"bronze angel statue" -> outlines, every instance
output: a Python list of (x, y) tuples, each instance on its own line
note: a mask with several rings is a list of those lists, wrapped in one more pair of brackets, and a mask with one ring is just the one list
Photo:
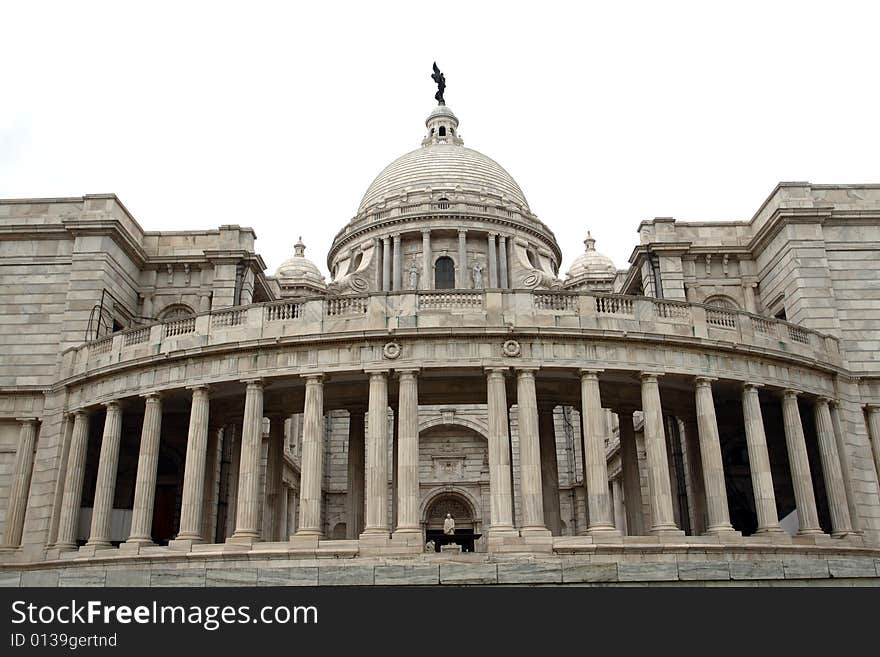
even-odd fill
[(433, 71), (432, 78), (438, 86), (438, 90), (434, 97), (440, 105), (445, 105), (444, 94), (446, 84), (444, 75), (437, 66), (436, 61), (433, 64)]

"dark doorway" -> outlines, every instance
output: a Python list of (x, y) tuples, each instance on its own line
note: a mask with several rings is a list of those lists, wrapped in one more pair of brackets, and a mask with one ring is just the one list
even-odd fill
[(453, 260), (447, 256), (442, 256), (436, 260), (434, 269), (435, 271), (435, 289), (455, 289), (455, 268)]
[(426, 530), (426, 541), (434, 541), (435, 547), (435, 552), (439, 552), (442, 545), (454, 543), (460, 545), (463, 552), (474, 552), (474, 544), (475, 540), (479, 536), (474, 534), (474, 530), (471, 528), (467, 529), (457, 530), (453, 536), (446, 536), (442, 530)]

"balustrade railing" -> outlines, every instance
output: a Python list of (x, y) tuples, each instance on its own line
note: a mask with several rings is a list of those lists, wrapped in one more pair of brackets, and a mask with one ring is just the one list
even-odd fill
[(685, 303), (677, 303), (666, 301), (654, 301), (654, 306), (658, 317), (669, 319), (682, 319), (689, 320), (692, 318), (690, 306)]
[(326, 315), (330, 317), (347, 316), (354, 315), (354, 316), (363, 314), (367, 312), (368, 304), (368, 297), (339, 297), (326, 300)]
[(473, 293), (463, 292), (424, 292), (418, 294), (418, 308), (422, 310), (443, 310), (466, 309), (478, 309), (482, 307), (483, 303), (483, 294), (478, 292)]
[(711, 307), (706, 307), (706, 321), (709, 325), (725, 329), (737, 329), (737, 314), (734, 312)]
[(302, 315), (302, 310), (303, 304), (299, 302), (279, 302), (267, 304), (267, 321), (272, 322), (282, 320), (299, 319)]
[(243, 321), (245, 310), (232, 310), (213, 313), (211, 315), (211, 324), (212, 328), (231, 327), (241, 325)]
[(566, 311), (578, 311), (578, 297), (570, 294), (554, 293), (536, 293), (533, 295), (534, 301), (534, 305), (537, 310)]
[(633, 309), (634, 299), (620, 296), (595, 295), (597, 313), (601, 315), (633, 315)]
[(195, 332), (195, 316), (164, 323), (164, 333), (165, 337), (173, 337), (193, 333)]
[(125, 347), (144, 343), (149, 341), (151, 329), (148, 327), (124, 332), (124, 339), (123, 343)]

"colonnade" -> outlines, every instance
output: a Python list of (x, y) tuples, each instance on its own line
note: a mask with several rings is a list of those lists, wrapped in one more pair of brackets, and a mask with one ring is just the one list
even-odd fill
[[(401, 233), (394, 233), (384, 237), (376, 238), (375, 251), (381, 258), (381, 264), (377, 266), (377, 272), (381, 272), (380, 279), (381, 291), (398, 291), (411, 288), (410, 283), (403, 278), (406, 269), (403, 259), (403, 239)], [(512, 243), (513, 237), (501, 233), (489, 232), (484, 234), (486, 241), (485, 250), (487, 261), (482, 287), (493, 289), (501, 288), (506, 289), (512, 286), (510, 275), (508, 248)], [(430, 229), (421, 229), (421, 263), (417, 289), (430, 290), (435, 288), (434, 269), (434, 256)], [(467, 241), (468, 229), (458, 229), (457, 256), (455, 271), (455, 289), (468, 289), (474, 287), (467, 255)]]
[[(419, 462), (419, 369), (370, 370), (367, 406), (351, 413), (349, 469), (349, 522), (358, 527), (357, 513), (364, 509), (362, 539), (421, 537)], [(595, 537), (618, 537), (624, 518), (628, 534), (680, 535), (675, 519), (658, 372), (641, 372), (640, 381), (648, 491), (649, 524), (643, 527), (640, 477), (631, 409), (618, 409), (622, 474), (610, 494), (606, 460), (604, 414), (600, 386), (602, 369), (579, 370), (584, 480), (588, 520), (585, 533)], [(489, 493), (488, 537), (549, 534), (542, 477), (547, 455), (542, 456), (540, 433), (547, 430), (536, 390), (537, 367), (485, 368), (487, 398)], [(210, 437), (210, 388), (193, 385), (177, 542), (212, 541), (206, 528), (206, 468), (216, 456), (218, 436)], [(691, 465), (701, 476), (696, 492), (705, 502), (706, 534), (736, 534), (730, 517), (711, 377), (693, 379), (697, 457)], [(261, 495), (260, 482), (264, 380), (244, 380), (245, 402), (236, 470), (237, 488), (231, 542), (250, 543), (260, 540)], [(324, 450), (324, 376), (310, 373), (305, 378), (298, 523), (293, 537), (312, 539), (322, 538), (322, 486)], [(821, 396), (811, 402), (833, 538), (854, 533), (851, 508), (839, 450), (843, 444), (836, 402)], [(741, 384), (741, 407), (759, 534), (781, 533), (757, 382)], [(145, 394), (129, 544), (150, 545), (162, 416), (162, 396), (158, 393)], [(780, 391), (785, 442), (801, 535), (822, 534), (796, 389)], [(122, 429), (120, 400), (106, 402), (88, 547), (110, 547), (110, 525)], [(84, 408), (72, 412), (73, 423), (55, 545), (60, 550), (75, 549), (91, 416)], [(3, 542), (8, 546), (20, 543), (38, 424), (34, 418), (21, 419), (21, 433)], [(389, 493), (388, 455), (390, 438), (388, 428), (389, 380), (398, 379), (396, 488)], [(519, 481), (513, 480), (506, 380), (515, 377), (519, 440)], [(521, 524), (515, 527), (513, 506), (515, 482), (520, 488)], [(880, 428), (880, 411), (868, 408), (868, 421), (873, 437)], [(396, 495), (396, 524), (389, 523), (389, 494)]]

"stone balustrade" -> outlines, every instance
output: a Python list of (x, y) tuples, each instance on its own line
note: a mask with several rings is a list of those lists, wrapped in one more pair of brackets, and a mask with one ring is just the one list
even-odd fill
[(448, 328), (499, 329), (528, 331), (554, 329), (588, 333), (598, 330), (604, 338), (618, 334), (621, 339), (669, 337), (709, 340), (743, 348), (753, 347), (804, 358), (834, 367), (841, 363), (838, 341), (835, 337), (772, 318), (699, 304), (642, 297), (562, 291), (497, 290), (454, 290), (423, 292), (382, 292), (365, 295), (280, 301), (216, 310), (181, 319), (134, 328), (64, 351), (63, 378), (78, 376), (109, 365), (197, 348), (295, 336), (327, 336), (412, 329)]

